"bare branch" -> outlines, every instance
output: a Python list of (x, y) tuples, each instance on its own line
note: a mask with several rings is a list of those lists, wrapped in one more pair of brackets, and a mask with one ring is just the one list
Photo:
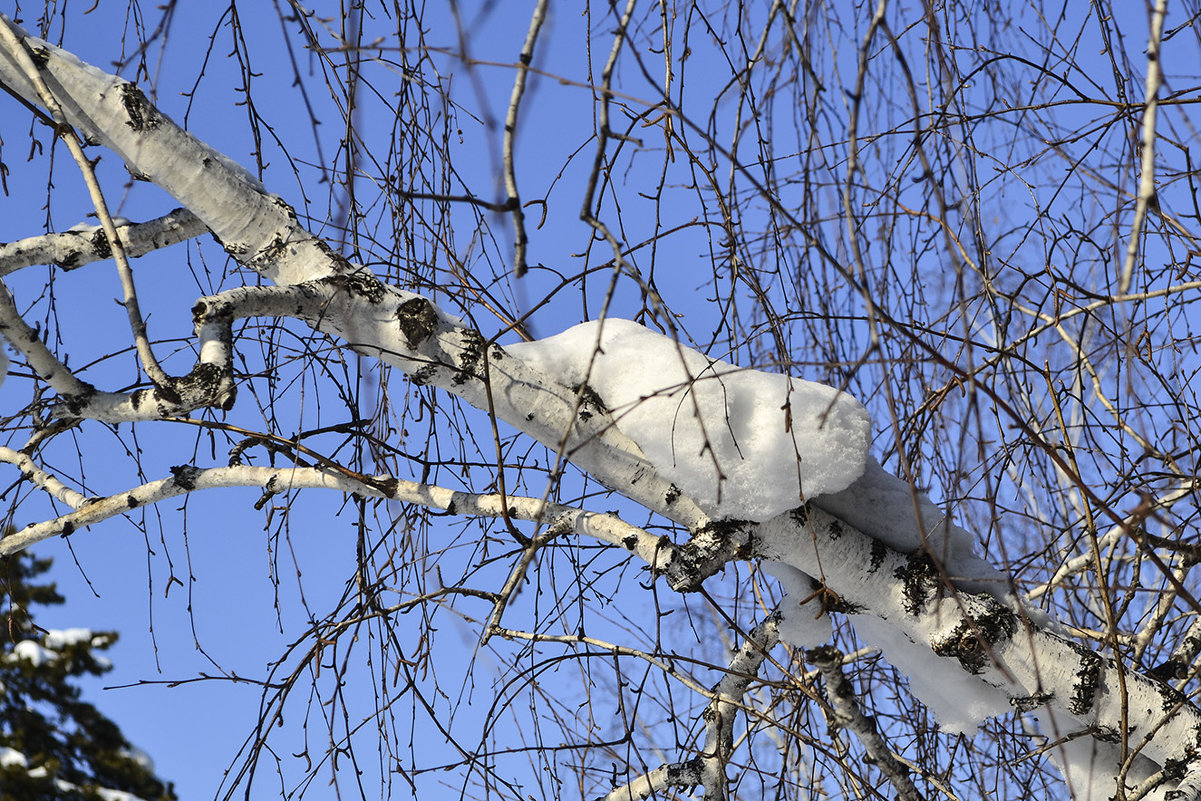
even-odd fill
[(514, 273), (519, 279), (527, 272), (526, 254), (528, 246), (528, 235), (525, 228), (524, 211), (517, 186), (514, 147), (521, 101), (524, 94), (535, 45), (547, 12), (548, 0), (540, 0), (533, 12), (525, 42), (520, 53), (511, 97), (506, 115), (503, 151), (506, 190), (508, 195), (506, 209), (512, 216), (515, 238)]
[[(32, 237), (0, 245), (0, 275), (6, 275), (25, 267), (37, 264), (52, 264), (69, 271), (111, 257), (111, 247), (102, 226), (81, 225), (64, 232)], [(192, 213), (184, 209), (177, 209), (160, 218), (142, 223), (115, 221), (127, 255), (136, 258), (158, 249), (202, 235), (208, 230)]]

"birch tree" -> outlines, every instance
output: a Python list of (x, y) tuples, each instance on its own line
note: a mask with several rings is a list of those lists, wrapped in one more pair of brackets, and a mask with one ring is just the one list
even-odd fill
[[(1198, 798), (1197, 603), (1195, 334), (1196, 175), (1191, 160), (1196, 19), (1171, 19), (1164, 1), (1130, 9), (959, 10), (958, 4), (840, 8), (779, 2), (552, 4), (514, 5), (351, 4), (343, 9), (222, 9), (130, 13), (119, 47), (77, 29), (102, 22), (48, 7), (42, 17), (0, 23), (6, 204), (45, 202), (45, 224), (0, 247), (0, 330), (12, 353), (4, 387), (7, 554), (132, 527), (171, 537), (229, 537), (230, 531), (187, 531), (185, 508), (220, 503), (232, 526), (262, 527), (275, 569), (294, 540), (319, 537), (355, 549), (350, 574), (306, 578), (345, 585), (328, 609), (279, 612), (291, 644), (258, 675), (261, 714), (217, 793), (229, 798), (267, 783), (296, 798), (328, 781), (346, 795), (454, 793), (483, 798), (983, 797)], [(450, 627), (472, 637), (467, 667)], [(300, 751), (274, 745), (300, 728)], [(93, 67), (70, 51), (105, 52)]]

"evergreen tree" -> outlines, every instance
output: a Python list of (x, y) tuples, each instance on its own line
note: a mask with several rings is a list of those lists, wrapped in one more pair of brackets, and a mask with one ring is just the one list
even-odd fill
[(171, 785), (156, 778), (149, 761), (129, 744), (115, 723), (82, 698), (74, 679), (84, 675), (100, 676), (112, 668), (107, 659), (94, 653), (112, 646), (117, 634), (84, 629), (46, 630), (34, 624), (32, 608), (64, 603), (53, 584), (37, 583), (36, 579), (48, 570), (51, 561), (21, 554), (0, 560), (0, 601), (4, 612), (0, 643), (0, 801), (167, 801), (176, 798)]

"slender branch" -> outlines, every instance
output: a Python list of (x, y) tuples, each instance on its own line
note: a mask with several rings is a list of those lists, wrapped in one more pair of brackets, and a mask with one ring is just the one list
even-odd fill
[(43, 491), (74, 509), (78, 509), (87, 503), (87, 497), (63, 484), (57, 477), (45, 470), (26, 454), (7, 447), (0, 446), (0, 462), (5, 462), (17, 466), (25, 477)]
[(1140, 180), (1130, 237), (1118, 287), (1120, 295), (1130, 291), (1139, 245), (1139, 240), (1148, 210), (1156, 197), (1155, 174), (1155, 147), (1157, 114), (1159, 101), (1158, 94), (1162, 81), (1161, 49), (1164, 19), (1166, 15), (1167, 0), (1156, 0), (1151, 16), (1147, 56), (1147, 72), (1145, 88), (1145, 100), (1140, 142), (1141, 152)]
[(0, 281), (0, 334), (18, 351), (23, 355), (29, 366), (59, 394), (75, 397), (89, 397), (95, 394), (95, 387), (80, 379), (48, 349), (38, 331), (29, 326), (21, 316), (6, 285)]
[(0, 40), (22, 68), (35, 89), (40, 100), (53, 117), (56, 125), (56, 132), (65, 144), (80, 169), (116, 264), (124, 295), (124, 304), (134, 338), (136, 349), (146, 373), (156, 385), (167, 384), (168, 377), (159, 364), (150, 345), (145, 320), (140, 310), (132, 272), (122, 241), (118, 233), (95, 173), (93, 163), (87, 159), (66, 115), (54, 94), (48, 87), (26, 48), (26, 42), (17, 35), (6, 16), (0, 19)]
[(703, 786), (705, 801), (722, 801), (727, 797), (725, 768), (732, 754), (734, 720), (738, 712), (746, 707), (742, 699), (768, 654), (779, 641), (779, 614), (774, 612), (754, 628), (732, 658), (720, 681), (706, 696), (712, 699), (701, 717), (705, 722), (705, 737), (698, 756), (685, 762), (665, 764), (622, 785), (614, 788), (598, 801), (631, 801), (648, 798), (664, 789)]
[(526, 258), (528, 242), (524, 214), (517, 185), (514, 149), (519, 110), (526, 84), (536, 42), (547, 13), (548, 0), (539, 0), (531, 18), (529, 29), (519, 57), (516, 75), (505, 122), (503, 149), (503, 157), (505, 184), (508, 196), (506, 208), (512, 215), (515, 237), (514, 270), (516, 277), (523, 277), (528, 269)]
[(540, 523), (556, 535), (572, 533), (617, 546), (645, 560), (652, 567), (672, 554), (659, 538), (610, 514), (596, 513), (528, 497), (473, 494), (399, 479), (388, 475), (365, 476), (346, 469), (297, 467), (293, 468), (242, 466), (203, 468), (184, 466), (172, 467), (172, 477), (163, 478), (105, 497), (90, 498), (68, 488), (36, 465), (27, 455), (0, 446), (0, 461), (15, 465), (41, 488), (75, 510), (52, 520), (32, 524), (0, 540), (0, 556), (8, 556), (39, 541), (60, 535), (67, 536), (82, 528), (173, 497), (205, 489), (259, 487), (267, 500), (274, 494), (301, 489), (325, 489), (416, 504), (455, 515), (496, 518), (505, 513), (515, 519)]
[(899, 801), (923, 801), (923, 797), (911, 780), (909, 768), (898, 760), (880, 734), (874, 718), (865, 715), (856, 700), (855, 690), (842, 672), (844, 655), (831, 645), (805, 651), (807, 660), (818, 668), (825, 682), (826, 698), (834, 715), (830, 725), (845, 729), (858, 737), (867, 753), (896, 790)]
[(596, 135), (597, 141), (593, 165), (590, 171), (579, 218), (589, 224), (613, 249), (615, 270), (623, 272), (626, 264), (621, 247), (607, 225), (593, 214), (593, 207), (603, 165), (607, 155), (608, 142), (610, 138), (619, 138), (610, 125), (610, 109), (612, 76), (620, 53), (626, 40), (629, 27), (637, 0), (628, 0), (620, 18), (608, 59), (602, 71), (602, 78), (599, 91), (600, 97), (599, 123)]

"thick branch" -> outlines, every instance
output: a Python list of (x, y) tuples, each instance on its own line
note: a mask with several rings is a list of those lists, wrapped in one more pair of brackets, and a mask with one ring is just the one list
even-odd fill
[[(243, 168), (181, 128), (149, 102), (138, 86), (86, 64), (71, 54), (27, 34), (1, 13), (0, 21), (25, 42), (45, 84), (59, 104), (66, 122), (80, 132), (86, 141), (100, 143), (122, 158), (132, 174), (161, 186), (206, 224), (239, 262), (280, 283), (292, 283), (348, 270), (345, 260), (299, 225), (294, 211), (279, 198), (267, 194), (260, 183)], [(0, 47), (0, 82), (32, 105), (41, 105), (41, 98), (13, 52)]]

